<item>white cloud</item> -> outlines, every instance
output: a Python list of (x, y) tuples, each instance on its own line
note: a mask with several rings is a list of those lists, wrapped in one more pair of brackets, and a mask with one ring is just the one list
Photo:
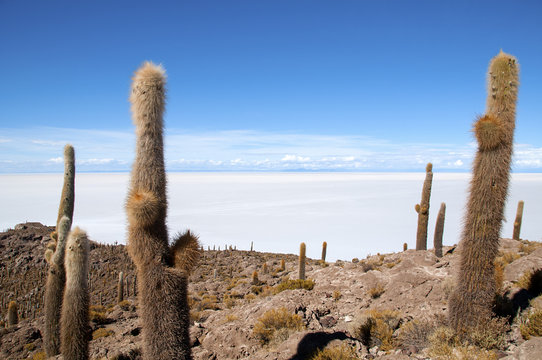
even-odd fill
[[(475, 154), (477, 145), (473, 142), (462, 144), (448, 144), (395, 142), (359, 135), (329, 135), (241, 130), (200, 132), (192, 132), (173, 129), (165, 132), (165, 156), (166, 166), (169, 171), (240, 171), (293, 171), (297, 170), (326, 171), (424, 171), (426, 163), (432, 162), (436, 171), (470, 171), (470, 165)], [(9, 160), (14, 162), (1, 168), (0, 172), (62, 172), (62, 152), (67, 138), (75, 148), (77, 162), (81, 171), (129, 171), (134, 158), (135, 139), (132, 129), (124, 131), (109, 131), (51, 128), (40, 128), (27, 130), (0, 129), (5, 138), (13, 141), (1, 143), (0, 161), (4, 163)], [(542, 170), (542, 148), (526, 144), (515, 144), (514, 171), (525, 171)]]
[(94, 158), (90, 159), (84, 159), (76, 162), (80, 165), (98, 165), (109, 164), (114, 162), (114, 159), (110, 158), (100, 158), (102, 159), (97, 158)]

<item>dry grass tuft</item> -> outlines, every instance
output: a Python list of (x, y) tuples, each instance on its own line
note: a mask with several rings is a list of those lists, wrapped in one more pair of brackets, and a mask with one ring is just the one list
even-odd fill
[(536, 309), (526, 316), (526, 317), (520, 324), (520, 331), (524, 339), (528, 339), (532, 336), (542, 336), (542, 309)]
[(393, 349), (396, 345), (396, 341), (393, 337), (394, 331), (400, 327), (401, 320), (398, 312), (389, 310), (370, 310), (364, 315), (357, 319), (352, 326), (352, 333), (354, 337), (358, 339), (367, 347), (379, 346), (381, 350), (385, 351)]
[(104, 328), (99, 328), (93, 332), (92, 335), (92, 340), (95, 340), (99, 338), (106, 337), (114, 335), (114, 331)]
[(358, 358), (353, 347), (345, 344), (340, 345), (327, 347), (322, 350), (320, 350), (315, 354), (308, 359), (310, 360), (357, 360)]
[(272, 309), (263, 314), (257, 321), (254, 326), (253, 335), (260, 340), (261, 344), (268, 344), (275, 341), (276, 342), (287, 339), (291, 333), (304, 329), (304, 324), (300, 316), (296, 314), (290, 314), (285, 307), (277, 309)]
[(276, 294), (286, 290), (291, 290), (300, 289), (311, 290), (313, 289), (315, 284), (313, 280), (309, 279), (305, 280), (298, 279), (294, 280), (288, 279), (284, 279), (284, 280), (273, 288), (273, 293)]
[(385, 291), (385, 289), (383, 285), (379, 283), (376, 284), (376, 285), (368, 290), (368, 294), (372, 297), (371, 298), (375, 299), (381, 296)]

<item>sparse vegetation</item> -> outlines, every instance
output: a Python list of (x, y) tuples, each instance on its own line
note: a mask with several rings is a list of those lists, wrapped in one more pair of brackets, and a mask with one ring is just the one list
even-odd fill
[(520, 324), (520, 332), (524, 339), (528, 339), (533, 336), (542, 336), (542, 309), (533, 309), (523, 320)]
[(352, 326), (352, 332), (353, 336), (361, 341), (365, 345), (369, 347), (377, 345), (379, 346), (380, 350), (386, 351), (394, 348), (396, 344), (396, 340), (392, 337), (394, 332), (401, 324), (401, 320), (398, 312), (387, 310), (368, 310), (365, 314), (358, 318)]
[(92, 334), (92, 339), (95, 340), (101, 338), (110, 336), (114, 335), (114, 331), (110, 329), (102, 328), (97, 328)]
[(315, 284), (313, 280), (309, 279), (305, 280), (298, 279), (294, 280), (288, 279), (283, 280), (283, 281), (273, 288), (273, 293), (276, 294), (286, 290), (291, 290), (300, 289), (311, 290), (313, 289)]
[(351, 346), (344, 344), (340, 345), (334, 346), (329, 346), (319, 351), (315, 354), (308, 359), (310, 360), (354, 360), (358, 359), (354, 349)]
[(260, 340), (261, 344), (268, 344), (273, 341), (278, 334), (283, 339), (287, 339), (291, 333), (301, 330), (305, 327), (300, 316), (295, 314), (291, 314), (286, 308), (280, 308), (278, 309), (272, 309), (263, 314), (257, 321), (254, 326), (253, 335)]
[(376, 285), (372, 287), (368, 290), (368, 294), (369, 294), (371, 298), (375, 299), (379, 297), (385, 292), (385, 288), (384, 287), (381, 283), (377, 283)]

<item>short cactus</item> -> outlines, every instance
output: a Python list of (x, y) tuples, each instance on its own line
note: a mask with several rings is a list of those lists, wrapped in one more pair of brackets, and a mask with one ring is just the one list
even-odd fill
[(119, 274), (117, 289), (117, 303), (119, 303), (123, 301), (124, 299), (124, 273), (121, 271)]
[(299, 274), (298, 278), (302, 280), (305, 280), (305, 273), (306, 253), (306, 246), (304, 242), (303, 241), (300, 245), (299, 264)]
[(279, 270), (280, 271), (285, 271), (285, 260), (283, 259), (281, 259), (281, 264)]
[(515, 221), (514, 224), (513, 235), (513, 239), (516, 240), (520, 240), (520, 232), (522, 223), (522, 219), (524, 206), (524, 201), (519, 201), (518, 203)]
[(251, 284), (254, 285), (259, 285), (260, 283), (258, 276), (258, 272), (256, 271), (254, 271), (252, 275)]
[(61, 317), (61, 352), (65, 360), (84, 360), (89, 358), (89, 337), (90, 333), (89, 316), (89, 307), (90, 299), (87, 280), (89, 264), (89, 241), (85, 232), (77, 228), (70, 232), (67, 242), (65, 259), (66, 279), (66, 285), (64, 293)]
[(10, 301), (8, 308), (7, 323), (8, 327), (12, 327), (17, 325), (18, 323), (18, 307), (16, 302), (14, 301)]
[(437, 217), (435, 228), (434, 239), (434, 249), (436, 257), (442, 257), (443, 235), (445, 219), (446, 204), (442, 202)]
[(426, 175), (422, 191), (422, 196), (420, 204), (416, 204), (415, 209), (418, 214), (418, 221), (416, 243), (416, 250), (427, 250), (427, 233), (429, 214), (430, 199), (433, 175), (432, 170), (432, 164), (428, 163), (426, 167)]
[(405, 242), (403, 245), (403, 251), (407, 251), (408, 247), (408, 244)]
[(327, 242), (324, 241), (322, 245), (322, 250), (321, 261), (324, 262), (326, 261), (327, 243)]
[(497, 287), (495, 277), (495, 260), (499, 251), (499, 239), (504, 217), (504, 209), (509, 185), (515, 123), (515, 111), (519, 81), (519, 68), (515, 57), (501, 52), (490, 61), (488, 80), (488, 95), (485, 115), (477, 119), (473, 129), (479, 144), (473, 165), (473, 172), (460, 247), (461, 253), (460, 267), (457, 277), (457, 285), (449, 300), (449, 315), (450, 325), (457, 331), (466, 331), (472, 328), (486, 327), (492, 316), (492, 307)]

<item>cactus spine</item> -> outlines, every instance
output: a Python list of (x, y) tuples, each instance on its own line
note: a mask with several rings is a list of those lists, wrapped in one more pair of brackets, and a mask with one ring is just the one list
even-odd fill
[(302, 280), (305, 280), (305, 273), (306, 253), (306, 246), (304, 242), (303, 241), (300, 245), (299, 264), (299, 274), (298, 278)]
[(449, 323), (458, 331), (463, 331), (469, 328), (486, 326), (492, 315), (492, 305), (496, 291), (495, 270), (494, 262), (499, 250), (499, 240), (508, 190), (515, 123), (515, 111), (519, 81), (519, 67), (514, 57), (501, 52), (490, 61), (488, 80), (487, 112), (474, 123), (474, 132), (478, 142), (478, 150), (474, 160), (472, 177), (460, 248), (461, 259), (456, 288), (449, 298)]
[(121, 271), (119, 274), (117, 290), (117, 303), (119, 303), (123, 301), (124, 297), (124, 273)]
[(434, 249), (436, 257), (442, 257), (443, 235), (445, 219), (446, 204), (442, 202), (437, 217), (435, 228), (434, 239)]
[(78, 228), (75, 228), (68, 236), (65, 260), (66, 278), (66, 284), (63, 301), (61, 317), (61, 351), (65, 360), (84, 360), (89, 358), (89, 335), (90, 330), (89, 321), (89, 293), (87, 280), (88, 274), (89, 252), (89, 242), (86, 233)]
[(418, 214), (417, 236), (416, 239), (416, 250), (427, 250), (427, 233), (429, 214), (430, 199), (433, 175), (432, 170), (432, 164), (428, 163), (426, 167), (426, 175), (422, 190), (422, 196), (420, 204), (416, 204), (415, 209)]
[(327, 242), (324, 241), (322, 245), (322, 252), (321, 259), (322, 263), (325, 263), (326, 258), (327, 246)]
[(187, 293), (187, 275), (184, 270), (172, 267), (174, 263), (168, 244), (168, 233), (166, 225), (167, 202), (166, 193), (166, 181), (163, 150), (163, 115), (165, 107), (165, 72), (162, 67), (147, 62), (134, 74), (130, 98), (133, 120), (136, 127), (136, 155), (131, 175), (131, 182), (126, 207), (129, 225), (127, 249), (137, 268), (139, 309), (142, 320), (143, 348), (143, 360), (175, 359), (182, 360), (192, 359), (190, 346), (189, 327), (190, 323)]
[(8, 313), (7, 318), (8, 322), (7, 323), (8, 327), (12, 327), (18, 324), (18, 307), (16, 302), (11, 300), (8, 306)]
[(68, 217), (63, 216), (60, 221), (57, 228), (57, 237), (56, 248), (54, 254), (50, 248), (46, 253), (46, 258), (48, 258), (49, 266), (45, 291), (45, 305), (44, 344), (46, 355), (50, 357), (60, 354), (60, 321), (63, 297), (66, 278), (64, 262), (65, 258), (66, 241), (72, 221)]
[(513, 235), (513, 239), (516, 240), (520, 240), (520, 232), (522, 223), (522, 219), (524, 206), (524, 201), (519, 201), (518, 203), (515, 221), (514, 224)]

